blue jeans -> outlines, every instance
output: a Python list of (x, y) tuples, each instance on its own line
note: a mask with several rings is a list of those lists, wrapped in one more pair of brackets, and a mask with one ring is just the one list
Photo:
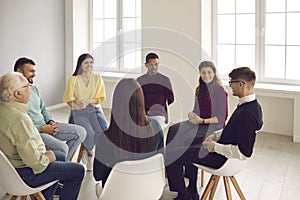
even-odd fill
[(89, 152), (93, 149), (95, 141), (94, 142), (95, 134), (100, 133), (101, 133), (108, 128), (108, 123), (104, 115), (99, 109), (90, 105), (85, 108), (81, 110), (72, 110), (71, 113), (69, 121), (71, 123), (73, 123), (81, 126), (84, 127), (87, 133), (86, 138), (83, 143), (85, 147)]
[[(59, 131), (57, 134), (53, 135), (49, 135), (45, 133), (40, 133), (41, 137), (45, 144), (47, 150), (50, 150), (59, 151), (65, 154), (66, 156), (66, 160), (69, 160), (80, 144), (85, 140), (86, 136), (86, 132), (84, 128), (80, 126), (77, 125), (64, 123), (56, 122), (56, 123), (59, 127)], [(66, 141), (66, 143), (65, 143), (61, 141)]]
[[(41, 173), (35, 175), (30, 167), (22, 168), (18, 168), (16, 169), (19, 174), (23, 180), (26, 184), (32, 187), (37, 187), (55, 180), (59, 180), (63, 185), (63, 187), (60, 196), (59, 200), (76, 200), (80, 191), (81, 183), (84, 177), (85, 171), (84, 167), (79, 163), (55, 161), (49, 164), (47, 168)], [(52, 186), (42, 191), (43, 194), (46, 200), (53, 200), (54, 193), (57, 187), (57, 183)]]

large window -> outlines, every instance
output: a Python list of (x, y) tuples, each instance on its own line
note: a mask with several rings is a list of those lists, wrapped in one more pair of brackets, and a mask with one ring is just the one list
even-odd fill
[(214, 44), (214, 54), (220, 74), (226, 76), (231, 69), (237, 66), (249, 66), (256, 71), (260, 82), (294, 84), (300, 85), (300, 59), (297, 57), (300, 56), (300, 28), (299, 24), (300, 18), (300, 0), (214, 0), (213, 11), (214, 9), (214, 33), (215, 37)]
[(93, 54), (95, 58), (95, 62), (94, 66), (96, 70), (114, 72), (140, 72), (141, 66), (141, 0), (93, 0), (92, 8), (92, 46)]

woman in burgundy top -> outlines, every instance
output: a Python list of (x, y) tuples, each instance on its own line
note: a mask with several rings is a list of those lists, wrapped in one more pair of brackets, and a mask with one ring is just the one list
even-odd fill
[[(208, 135), (215, 131), (223, 128), (228, 115), (228, 102), (227, 93), (220, 80), (216, 74), (216, 68), (213, 62), (208, 61), (204, 61), (200, 63), (199, 68), (200, 77), (199, 78), (199, 84), (196, 89), (195, 96), (195, 102), (193, 111), (188, 114), (188, 120), (174, 124), (169, 128), (167, 136), (167, 150), (174, 149), (174, 148), (178, 149), (179, 147), (183, 149), (190, 147), (192, 145), (197, 145), (201, 146), (203, 139)], [(174, 158), (175, 160), (178, 158)]]

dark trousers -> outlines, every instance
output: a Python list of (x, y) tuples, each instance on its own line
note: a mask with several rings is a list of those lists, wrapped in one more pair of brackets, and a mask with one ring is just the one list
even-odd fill
[(185, 122), (178, 123), (170, 127), (168, 133), (167, 137), (166, 154), (166, 164), (165, 162), (168, 178), (169, 186), (171, 191), (175, 191), (182, 194), (186, 189), (184, 178), (185, 177), (189, 179), (189, 185), (188, 187), (191, 192), (197, 192), (196, 186), (197, 180), (198, 168), (193, 165), (193, 163), (197, 163), (203, 165), (214, 168), (218, 168), (222, 166), (225, 162), (226, 158), (216, 153), (210, 153), (202, 147), (202, 143), (206, 136), (209, 135), (220, 128), (216, 124), (205, 125), (193, 125), (187, 121), (183, 121)]
[[(42, 172), (38, 174), (34, 174), (31, 168), (28, 167), (24, 168), (18, 168), (16, 169), (19, 174), (22, 178), (24, 182), (28, 185), (32, 187), (36, 187), (50, 182), (55, 180), (59, 180), (60, 182), (64, 184), (60, 196), (60, 200), (77, 200), (78, 195), (85, 172), (84, 168), (81, 164), (77, 163), (69, 162), (62, 162), (56, 161), (49, 164), (47, 168)], [(57, 187), (57, 183), (42, 191), (43, 194), (46, 200), (53, 200), (54, 193)]]

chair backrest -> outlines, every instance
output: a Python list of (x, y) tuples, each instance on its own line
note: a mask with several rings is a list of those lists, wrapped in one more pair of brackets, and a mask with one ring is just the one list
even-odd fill
[(101, 200), (114, 200), (118, 199), (127, 200), (157, 200), (161, 197), (165, 183), (164, 160), (163, 155), (159, 153), (151, 157), (139, 160), (125, 161), (120, 162), (115, 165), (112, 170), (106, 182), (100, 197)]
[(17, 172), (4, 153), (0, 150), (0, 185), (3, 189), (6, 192), (10, 194), (18, 196), (32, 194), (40, 191), (52, 185), (58, 181), (53, 181), (38, 188), (32, 188), (27, 185), (21, 178)]
[(245, 168), (246, 168), (247, 164), (247, 158), (246, 160), (232, 159), (227, 159), (227, 160), (223, 165), (223, 166), (218, 169), (215, 169), (199, 165), (195, 164), (198, 168), (200, 168), (209, 173), (221, 176), (233, 176), (240, 172), (241, 171)]

